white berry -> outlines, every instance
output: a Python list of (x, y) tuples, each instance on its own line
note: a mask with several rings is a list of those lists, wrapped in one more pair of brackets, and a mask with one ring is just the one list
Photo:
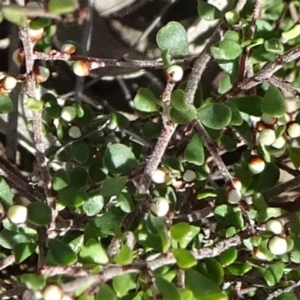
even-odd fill
[(274, 255), (281, 255), (287, 252), (288, 246), (286, 239), (283, 238), (278, 236), (274, 236), (269, 240), (268, 247), (270, 252)]
[(241, 192), (236, 189), (232, 188), (230, 188), (227, 193), (227, 199), (228, 203), (232, 204), (236, 204), (241, 200), (242, 196)]
[(281, 149), (286, 143), (286, 141), (284, 137), (283, 136), (279, 136), (274, 142), (272, 145), (272, 147), (276, 148), (277, 149)]
[(256, 155), (252, 155), (248, 163), (248, 167), (250, 171), (254, 174), (258, 174), (262, 172), (265, 168), (265, 164), (264, 160), (260, 157)]
[(160, 197), (156, 197), (151, 200), (150, 206), (150, 210), (154, 215), (158, 217), (162, 217), (166, 215), (168, 213), (169, 209), (169, 203), (166, 198)]
[(11, 223), (16, 224), (20, 224), (25, 222), (27, 218), (27, 207), (20, 205), (13, 205), (8, 209), (7, 216)]
[(75, 119), (77, 114), (76, 109), (72, 106), (67, 106), (63, 107), (61, 114), (61, 118), (65, 120), (66, 122), (70, 122), (74, 119)]
[(7, 76), (3, 78), (0, 83), (1, 83), (1, 87), (8, 91), (12, 90), (16, 85), (17, 84), (17, 80), (13, 77), (11, 76)]
[(32, 41), (35, 42), (39, 40), (43, 37), (44, 32), (44, 28), (35, 29), (29, 28), (29, 35)]
[(195, 171), (193, 170), (186, 170), (183, 174), (182, 179), (186, 182), (191, 182), (195, 181), (195, 180), (197, 177), (197, 175)]
[(263, 113), (261, 117), (261, 120), (266, 124), (270, 125), (274, 125), (276, 122), (277, 120), (278, 119), (273, 116), (265, 113)]
[(68, 54), (74, 54), (76, 51), (76, 46), (74, 44), (68, 43), (66, 43), (62, 45), (61, 48), (61, 52)]
[(156, 169), (153, 173), (151, 177), (151, 178), (154, 183), (161, 184), (165, 183), (167, 181), (168, 177), (167, 173), (163, 170), (161, 169)]
[(182, 78), (184, 73), (182, 67), (177, 65), (173, 65), (169, 67), (168, 67), (166, 71), (167, 77), (167, 79), (171, 81), (176, 82), (180, 81)]
[(274, 130), (273, 129), (265, 128), (259, 133), (259, 135), (258, 139), (260, 143), (265, 145), (268, 146), (272, 145), (275, 141), (276, 139), (276, 135)]
[(236, 190), (241, 191), (242, 187), (242, 185), (241, 181), (237, 178), (233, 178), (232, 181), (233, 186)]
[(284, 228), (281, 222), (275, 219), (271, 220), (269, 220), (266, 224), (266, 229), (271, 232), (275, 234), (280, 234), (282, 233)]
[(59, 286), (52, 284), (53, 285), (49, 285), (44, 289), (43, 294), (43, 299), (46, 300), (61, 300), (63, 296), (63, 292), (61, 288)]
[(79, 127), (74, 125), (75, 126), (71, 126), (68, 131), (69, 136), (74, 139), (77, 139), (81, 137), (82, 135), (81, 131)]
[(288, 135), (292, 138), (298, 138), (300, 135), (300, 124), (299, 124), (295, 122), (291, 122), (287, 124), (287, 130), (286, 130)]
[(78, 76), (85, 76), (89, 75), (90, 71), (90, 64), (86, 61), (80, 60), (82, 61), (75, 61), (72, 66), (73, 70), (74, 73)]
[(35, 72), (36, 81), (39, 83), (45, 82), (49, 77), (50, 75), (50, 70), (47, 68), (43, 66), (39, 66)]

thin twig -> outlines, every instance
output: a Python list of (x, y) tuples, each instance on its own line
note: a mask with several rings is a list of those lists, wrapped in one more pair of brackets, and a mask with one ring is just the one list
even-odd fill
[(294, 289), (300, 286), (300, 281), (296, 281), (298, 282), (293, 282), (292, 284), (287, 287), (283, 289), (279, 289), (272, 293), (270, 293), (266, 299), (267, 300), (271, 300), (276, 298), (283, 294), (293, 291)]
[(300, 58), (300, 46), (296, 46), (285, 53), (276, 57), (275, 61), (268, 64), (260, 71), (251, 77), (241, 81), (236, 84), (225, 94), (219, 97), (215, 102), (223, 102), (237, 95), (242, 92), (250, 89), (260, 84), (264, 81), (268, 81), (273, 75), (275, 73), (279, 70), (286, 64), (299, 58)]
[[(176, 260), (170, 252), (169, 254), (162, 254), (157, 258), (149, 261), (145, 260), (145, 262), (135, 263), (129, 265), (123, 266), (117, 266), (113, 265), (102, 268), (104, 269), (98, 274), (90, 274), (76, 279), (68, 283), (62, 285), (62, 288), (65, 293), (74, 293), (79, 287), (84, 286), (86, 287), (91, 286), (96, 286), (104, 283), (122, 274), (139, 273), (146, 269), (153, 271), (161, 267), (175, 264)], [(218, 256), (226, 250), (232, 247), (236, 247), (241, 244), (243, 239), (242, 235), (236, 235), (232, 237), (219, 242), (211, 247), (204, 248), (194, 249), (190, 251), (193, 256), (198, 260), (202, 260), (206, 258), (210, 258)]]
[(268, 80), (270, 83), (277, 87), (290, 93), (295, 97), (300, 97), (300, 90), (297, 88), (292, 86), (292, 84), (279, 78), (275, 76), (271, 76)]

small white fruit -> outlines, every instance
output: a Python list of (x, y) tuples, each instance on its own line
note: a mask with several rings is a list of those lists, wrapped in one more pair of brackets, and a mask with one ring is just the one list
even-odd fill
[(232, 181), (233, 186), (237, 191), (241, 191), (242, 187), (242, 185), (241, 181), (237, 178), (233, 178)]
[(265, 163), (263, 159), (259, 156), (255, 155), (252, 155), (248, 163), (248, 167), (250, 171), (254, 174), (258, 174), (262, 172), (265, 168)]
[(53, 285), (49, 285), (44, 289), (43, 294), (43, 299), (46, 300), (61, 300), (63, 296), (63, 292), (61, 288), (59, 286), (52, 284)]
[(275, 141), (276, 139), (276, 135), (274, 130), (269, 128), (264, 128), (259, 134), (258, 140), (260, 143), (265, 145), (268, 146), (272, 145)]
[(257, 259), (263, 260), (267, 260), (267, 256), (258, 248), (255, 248), (254, 251), (254, 255), (255, 255)]
[(15, 64), (19, 67), (22, 65), (23, 66), (25, 62), (25, 58), (24, 49), (22, 48), (18, 48), (20, 49), (15, 50), (13, 53), (12, 57)]
[(42, 38), (44, 33), (44, 28), (35, 29), (29, 28), (29, 35), (32, 41), (35, 42), (36, 42)]
[(10, 76), (6, 76), (2, 79), (1, 79), (0, 83), (2, 88), (3, 88), (8, 91), (11, 91), (14, 87), (15, 89), (16, 83), (17, 85), (17, 81), (14, 77)]
[(38, 67), (35, 71), (36, 82), (37, 81), (39, 83), (45, 82), (49, 77), (50, 75), (50, 70), (47, 68), (43, 66), (38, 66)]
[(275, 234), (280, 234), (282, 233), (284, 228), (282, 224), (279, 220), (273, 219), (271, 220), (269, 220), (266, 224), (266, 229), (271, 232)]
[(275, 149), (279, 149), (283, 148), (286, 143), (286, 141), (284, 137), (283, 136), (279, 136), (274, 142), (272, 145), (272, 147), (277, 148)]
[(236, 189), (232, 188), (230, 188), (227, 192), (227, 199), (228, 203), (232, 204), (236, 204), (241, 200), (242, 196), (241, 192)]
[(76, 51), (76, 46), (74, 44), (68, 43), (64, 43), (61, 47), (61, 52), (68, 54), (70, 54), (70, 55), (75, 53)]
[(75, 61), (72, 66), (73, 70), (73, 72), (78, 76), (82, 76), (80, 77), (87, 76), (88, 76), (90, 72), (90, 63), (86, 61), (82, 60), (77, 60), (79, 61)]
[(277, 122), (279, 126), (280, 125), (284, 125), (289, 122), (291, 118), (290, 118), (289, 114), (285, 113), (283, 116), (279, 117)]
[(169, 210), (169, 202), (163, 197), (156, 197), (152, 199), (150, 203), (150, 210), (155, 216), (160, 217), (166, 216)]
[(184, 181), (190, 183), (188, 182), (192, 182), (196, 180), (197, 176), (196, 172), (193, 170), (186, 170), (183, 174), (182, 178)]
[(182, 67), (177, 65), (173, 65), (169, 67), (168, 67), (166, 71), (167, 77), (168, 80), (170, 81), (177, 82), (181, 80), (183, 76), (184, 72)]
[(300, 124), (299, 124), (295, 122), (290, 122), (287, 124), (287, 128), (286, 130), (288, 135), (292, 138), (298, 138), (300, 135)]
[(74, 125), (75, 126), (71, 126), (68, 131), (69, 136), (74, 139), (77, 139), (81, 137), (82, 135), (80, 128), (78, 126)]
[(65, 120), (66, 122), (70, 122), (74, 119), (75, 119), (77, 114), (76, 109), (72, 106), (67, 106), (63, 107), (61, 114), (61, 118)]
[(167, 181), (168, 177), (167, 173), (163, 170), (161, 169), (156, 169), (153, 173), (151, 177), (151, 178), (154, 183), (161, 184), (165, 183)]
[(277, 120), (278, 119), (273, 116), (265, 113), (263, 113), (261, 117), (261, 120), (266, 124), (270, 125), (274, 125), (276, 122)]
[(268, 247), (270, 252), (274, 255), (281, 255), (287, 252), (288, 246), (286, 239), (283, 238), (278, 236), (274, 236), (269, 240)]
[(27, 218), (27, 207), (20, 205), (13, 205), (8, 209), (7, 216), (11, 223), (16, 224), (20, 224), (25, 222)]

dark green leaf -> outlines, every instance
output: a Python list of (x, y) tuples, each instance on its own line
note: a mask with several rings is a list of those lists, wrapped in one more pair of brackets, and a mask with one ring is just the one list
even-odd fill
[(70, 181), (69, 187), (72, 188), (79, 189), (86, 186), (88, 183), (88, 173), (86, 169), (86, 168), (79, 166), (73, 168), (69, 171)]
[(118, 229), (122, 224), (122, 222), (124, 218), (124, 213), (118, 208), (113, 207), (107, 211), (104, 215), (95, 219), (94, 222), (95, 226), (104, 234), (106, 234), (110, 233), (114, 230)]
[(286, 111), (285, 99), (284, 99), (283, 95), (280, 90), (276, 87), (270, 84), (270, 85), (265, 95), (261, 104), (261, 108), (264, 113), (277, 117), (283, 116)]
[(79, 256), (81, 260), (84, 264), (106, 264), (110, 261), (105, 250), (99, 242), (93, 239), (89, 239), (81, 249)]
[(231, 264), (237, 259), (237, 255), (238, 253), (236, 248), (232, 247), (228, 249), (221, 253), (220, 258), (219, 256), (220, 262), (221, 262), (223, 266), (227, 266)]
[(202, 18), (207, 21), (211, 21), (217, 19), (221, 17), (221, 11), (219, 10), (214, 6), (204, 1), (198, 0), (198, 8), (197, 6), (198, 11), (198, 15)]
[(22, 233), (11, 231), (12, 230), (3, 229), (0, 234), (0, 246), (6, 249), (13, 249), (17, 244), (22, 243), (35, 243), (36, 239), (36, 231), (31, 229), (32, 233), (33, 234), (26, 233)]
[(261, 97), (255, 96), (247, 96), (245, 97), (235, 98), (232, 100), (233, 102), (241, 112), (247, 113), (247, 114), (255, 116), (260, 117), (262, 113), (261, 105), (263, 100)]
[(261, 269), (263, 277), (268, 285), (269, 286), (275, 286), (281, 279), (284, 273), (285, 265), (284, 263), (280, 262), (275, 262), (275, 263), (271, 265), (267, 268), (265, 269)]
[(50, 224), (52, 217), (52, 213), (51, 209), (46, 203), (38, 202), (32, 202), (34, 203), (30, 203), (27, 207), (28, 210), (27, 219), (34, 224), (40, 226), (45, 226), (49, 224)]
[(13, 109), (13, 103), (11, 99), (9, 97), (2, 94), (0, 94), (0, 114), (5, 114), (10, 113)]
[(218, 286), (209, 279), (198, 272), (192, 269), (188, 269), (190, 270), (186, 270), (186, 287), (192, 291), (194, 296), (197, 300), (228, 300), (228, 298), (226, 294), (222, 292)]
[(184, 158), (190, 163), (192, 163), (196, 165), (202, 165), (204, 162), (205, 157), (204, 152), (203, 143), (198, 134), (193, 134), (184, 152)]
[(56, 14), (64, 14), (71, 13), (76, 9), (78, 4), (77, 1), (78, 0), (63, 0), (65, 1), (57, 0), (50, 0), (48, 6), (49, 12)]
[(288, 153), (291, 160), (296, 168), (299, 168), (300, 166), (300, 148), (296, 147), (288, 147)]
[(158, 47), (162, 50), (168, 50), (170, 54), (174, 57), (182, 57), (187, 55), (188, 53), (188, 44), (187, 35), (185, 29), (181, 24), (177, 22), (171, 21), (166, 25), (159, 30), (156, 36), (156, 41), (158, 45)]
[(126, 177), (122, 176), (118, 176), (120, 177), (107, 178), (103, 181), (102, 186), (100, 190), (100, 194), (105, 197), (109, 197), (120, 194), (123, 188), (125, 187), (126, 183)]
[(196, 259), (190, 251), (183, 249), (173, 249), (172, 252), (175, 258), (177, 263), (180, 268), (188, 269), (197, 264), (197, 260)]
[(179, 292), (175, 285), (165, 279), (161, 277), (157, 276), (156, 278), (155, 276), (155, 281), (156, 285), (164, 300), (183, 300)]
[(70, 178), (68, 173), (67, 171), (63, 169), (60, 169), (55, 172), (55, 173), (52, 180), (53, 188), (56, 192), (57, 191), (61, 190), (68, 186), (70, 182)]
[(202, 274), (206, 276), (219, 286), (223, 283), (224, 279), (224, 271), (222, 265), (214, 258), (206, 258), (204, 262), (200, 264), (200, 270)]
[(102, 284), (96, 296), (96, 299), (94, 300), (117, 300), (117, 297), (112, 289), (106, 284)]
[(58, 192), (58, 198), (64, 205), (68, 206), (72, 206), (77, 207), (82, 205), (87, 201), (88, 197), (87, 193), (84, 192), (74, 188), (66, 188)]
[(244, 263), (234, 263), (230, 265), (227, 268), (232, 274), (237, 276), (241, 276), (248, 272), (252, 269), (252, 266), (248, 264)]
[(230, 124), (235, 126), (239, 126), (242, 125), (243, 121), (243, 119), (238, 108), (237, 107), (234, 102), (230, 101), (226, 101), (225, 104), (228, 105), (231, 110), (231, 119)]
[(213, 103), (200, 108), (198, 111), (198, 117), (201, 122), (207, 127), (215, 130), (224, 129), (230, 123), (232, 114), (231, 115), (231, 110), (229, 107), (222, 103)]
[(18, 243), (20, 244), (16, 244), (13, 248), (13, 251), (15, 258), (16, 263), (20, 263), (22, 262), (33, 254), (37, 246), (37, 244), (35, 243)]
[(190, 122), (194, 119), (195, 119), (197, 115), (197, 111), (195, 107), (193, 105), (189, 104), (187, 110), (183, 111), (176, 110), (176, 109), (172, 107), (170, 111), (170, 116), (173, 122), (179, 124), (186, 124)]
[(4, 178), (0, 177), (0, 199), (4, 206), (8, 208), (9, 207), (13, 204), (13, 195), (9, 186), (6, 182)]
[(189, 110), (190, 107), (187, 101), (187, 98), (185, 92), (182, 90), (178, 89), (174, 91), (171, 96), (171, 104), (176, 110), (181, 111), (185, 111)]
[(262, 173), (259, 176), (258, 182), (256, 187), (256, 191), (259, 192), (261, 192), (273, 187), (277, 184), (278, 180), (279, 180), (280, 174), (279, 168), (275, 164), (271, 163), (270, 164), (266, 164), (266, 166)]
[(139, 88), (139, 89), (133, 101), (136, 109), (143, 112), (154, 112), (158, 110), (158, 104), (160, 101), (161, 100), (157, 99), (153, 92), (150, 89), (146, 88)]
[(59, 265), (68, 266), (66, 265), (71, 265), (77, 261), (77, 256), (72, 249), (67, 243), (57, 240), (50, 240), (49, 243), (49, 251), (51, 255), (55, 262)]
[(82, 164), (83, 163), (87, 162), (87, 161), (89, 158), (89, 147), (87, 143), (83, 141), (79, 141), (74, 143), (71, 145), (71, 154), (73, 159), (77, 162)]
[(132, 152), (129, 148), (122, 144), (113, 144), (107, 148), (103, 156), (103, 164), (109, 171), (119, 173), (127, 173), (131, 171), (137, 167), (137, 162)]

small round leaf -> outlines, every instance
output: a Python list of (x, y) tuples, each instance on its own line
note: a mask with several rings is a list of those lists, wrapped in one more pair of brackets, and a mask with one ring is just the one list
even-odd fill
[(105, 152), (103, 156), (103, 165), (110, 171), (118, 173), (127, 173), (131, 171), (137, 167), (137, 162), (131, 150), (127, 147), (125, 145), (116, 143), (108, 147)]
[(51, 222), (52, 214), (50, 207), (46, 204), (41, 202), (32, 202), (34, 203), (30, 203), (27, 207), (28, 210), (27, 219), (34, 224), (38, 225), (39, 226), (43, 226), (47, 225)]
[(199, 109), (198, 113), (198, 117), (200, 120), (206, 127), (217, 130), (225, 128), (230, 123), (232, 114), (230, 108), (226, 105), (222, 103), (214, 103), (203, 107)]
[(182, 57), (187, 55), (188, 53), (188, 42), (187, 35), (185, 29), (180, 23), (173, 21), (171, 21), (166, 25), (159, 30), (157, 34), (156, 39), (158, 46), (161, 50), (168, 50), (170, 54), (174, 57)]
[(136, 109), (143, 112), (154, 112), (158, 110), (158, 106), (157, 104), (161, 101), (159, 101), (151, 90), (146, 88), (140, 88), (137, 93), (133, 101)]

